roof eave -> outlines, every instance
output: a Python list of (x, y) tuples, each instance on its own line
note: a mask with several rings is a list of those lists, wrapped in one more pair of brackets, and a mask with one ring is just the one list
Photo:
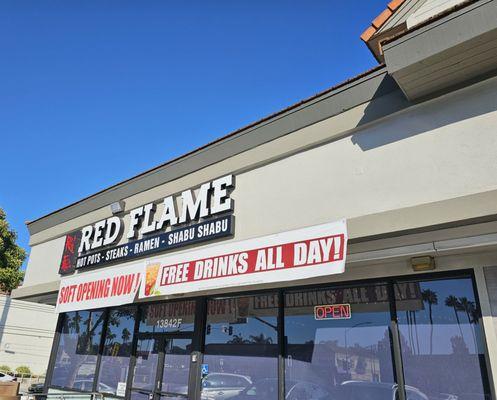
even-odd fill
[[(387, 73), (384, 65), (379, 65), (369, 70), (297, 103), (257, 121), (183, 155), (109, 187), (98, 192), (27, 223), (28, 231), (32, 234), (45, 230), (49, 226), (53, 226), (71, 219), (67, 216), (61, 216), (62, 213), (74, 215), (72, 218), (102, 207), (111, 203), (103, 204), (103, 200), (96, 201), (96, 197), (119, 197), (119, 192), (124, 192), (121, 189), (142, 179), (158, 182), (155, 176), (167, 170), (171, 173), (171, 168), (178, 169), (176, 164), (188, 162), (193, 158), (201, 156), (205, 159), (206, 153), (217, 146), (223, 146), (227, 143), (232, 143), (239, 136), (250, 134), (254, 131), (261, 129), (267, 130), (274, 126), (273, 130), (277, 129), (279, 121), (295, 113), (309, 109), (314, 104), (324, 101), (333, 101), (334, 105), (327, 110), (331, 115), (318, 116), (323, 119), (342, 113), (351, 107), (370, 100), (376, 96), (381, 96), (383, 91), (399, 89), (390, 77), (387, 84), (382, 84), (380, 90), (376, 85), (383, 81)], [(343, 93), (350, 93), (357, 85), (362, 85), (360, 95), (354, 94), (353, 100), (347, 99), (348, 105), (343, 104), (344, 98), (339, 95)], [(277, 135), (281, 136), (292, 132), (279, 132), (268, 135), (257, 135), (267, 141), (273, 140)], [(313, 113), (310, 121), (305, 121), (308, 125), (320, 121)], [(136, 192), (143, 191), (153, 187), (142, 183), (143, 188)], [(101, 202), (100, 207), (94, 205), (90, 207), (87, 203), (93, 200), (94, 204)], [(369, 86), (365, 83), (375, 80), (375, 84)], [(77, 207), (82, 208), (76, 212), (68, 212)], [(171, 180), (162, 180), (154, 186), (170, 181)], [(227, 158), (237, 153), (224, 155)], [(300, 127), (296, 127), (292, 130), (302, 129)], [(47, 219), (52, 219), (49, 224)], [(120, 200), (127, 197), (121, 197)]]

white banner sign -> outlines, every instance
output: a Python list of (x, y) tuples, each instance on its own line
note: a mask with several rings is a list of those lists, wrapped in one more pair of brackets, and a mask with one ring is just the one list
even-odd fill
[(345, 220), (243, 241), (214, 246), (194, 251), (161, 257), (147, 261), (145, 268), (145, 278), (140, 290), (140, 299), (159, 295), (184, 294), (193, 293), (197, 291), (295, 280), (340, 273), (344, 272), (347, 246), (347, 233)]
[(61, 280), (56, 306), (56, 313), (64, 312), (76, 310), (82, 310), (113, 306), (125, 304), (134, 302), (142, 278), (143, 262), (124, 267), (118, 267), (91, 273), (79, 274)]

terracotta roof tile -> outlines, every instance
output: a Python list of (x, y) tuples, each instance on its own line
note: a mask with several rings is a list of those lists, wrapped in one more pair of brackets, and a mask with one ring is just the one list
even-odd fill
[(379, 29), (388, 19), (393, 13), (389, 8), (387, 8), (378, 15), (372, 22), (373, 27), (377, 29)]
[(366, 42), (373, 36), (376, 31), (376, 30), (373, 26), (369, 26), (361, 35), (361, 39), (365, 42)]
[(406, 0), (393, 0), (388, 3), (387, 8), (382, 11), (372, 22), (372, 23), (361, 35), (361, 39), (367, 43), (381, 27), (393, 14), (404, 2)]
[(399, 7), (401, 6), (404, 1), (405, 0), (393, 0), (388, 3), (388, 8), (393, 11), (394, 11)]

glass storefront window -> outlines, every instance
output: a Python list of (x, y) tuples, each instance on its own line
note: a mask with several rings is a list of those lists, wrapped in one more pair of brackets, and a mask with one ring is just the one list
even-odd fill
[(194, 327), (195, 307), (196, 302), (192, 300), (186, 301), (159, 303), (148, 305), (143, 307), (141, 320), (140, 321), (139, 332), (146, 333), (161, 333), (188, 332), (193, 331)]
[[(115, 395), (124, 396), (123, 389), (126, 385), (128, 373), (135, 321), (136, 307), (125, 307), (111, 310), (109, 314), (107, 327), (105, 332), (103, 353), (101, 360), (99, 377), (98, 382), (98, 391)], [(118, 387), (120, 387), (120, 393), (118, 393)]]
[(170, 394), (166, 395), (165, 393), (172, 393), (186, 396), (188, 392), (189, 373), (190, 369), (191, 339), (185, 339), (175, 338), (166, 340), (164, 352), (165, 356), (164, 366), (162, 376), (161, 390), (163, 397), (173, 397), (175, 396)]
[(155, 378), (159, 357), (159, 351), (160, 341), (155, 338), (145, 338), (143, 339), (138, 339), (136, 351), (136, 358), (132, 384), (132, 388), (143, 389), (149, 391), (153, 391), (155, 387)]
[[(406, 400), (485, 400), (489, 398), (479, 307), (471, 278), (460, 275), (447, 278), (420, 279), (406, 278), (377, 283), (365, 283), (314, 288), (207, 300), (204, 353), (201, 357), (203, 375), (193, 380), (190, 371), (192, 353), (199, 352), (194, 323), (197, 300), (180, 301), (118, 307), (103, 311), (75, 311), (61, 315), (61, 329), (50, 386), (92, 392), (95, 380), (97, 391), (122, 397), (129, 378), (131, 400), (147, 400), (151, 394), (157, 400), (187, 398), (195, 381), (200, 386), (202, 400), (240, 399), (278, 399), (279, 379), (284, 379), (284, 400), (397, 400), (401, 389), (396, 382), (393, 353), (399, 355), (404, 377)], [(489, 291), (493, 287), (489, 271), (485, 271)], [(135, 359), (133, 375), (128, 377), (131, 358)], [(400, 348), (392, 340), (392, 334), (398, 332)], [(284, 317), (284, 327), (278, 324), (280, 310)], [(279, 333), (284, 334), (284, 343), (279, 343)], [(278, 304), (280, 295), (285, 301), (283, 305)], [(136, 324), (139, 306), (141, 320)], [(497, 297), (489, 293), (491, 301)], [(397, 323), (392, 319), (397, 314)]]
[(104, 313), (101, 311), (74, 311), (63, 315), (62, 329), (56, 356), (54, 369), (50, 385), (71, 389), (76, 389), (88, 391), (92, 391), (98, 354), (104, 319)]
[[(285, 333), (287, 344), (285, 363), (285, 390), (287, 399), (321, 399), (330, 398), (339, 400), (364, 399), (394, 399), (394, 385), (389, 327), (391, 318), (387, 284), (380, 284), (315, 290), (297, 291), (285, 293)], [(365, 397), (364, 393), (371, 393)]]
[(474, 294), (472, 281), (469, 277), (452, 279), (400, 282), (395, 285), (396, 301), (405, 383), (422, 394), (422, 398), (437, 399), (479, 400), (485, 398), (488, 392), (485, 388), (482, 372), (485, 363), (479, 321), (479, 311)]
[(204, 362), (208, 367), (208, 373), (202, 379), (202, 399), (226, 399), (235, 397), (273, 400), (278, 398), (278, 328), (277, 324), (278, 308), (278, 297), (276, 293), (262, 295), (210, 300), (208, 306)]

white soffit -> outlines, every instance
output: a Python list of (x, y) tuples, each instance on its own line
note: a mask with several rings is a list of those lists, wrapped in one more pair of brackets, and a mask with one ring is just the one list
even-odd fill
[(421, 7), (408, 17), (406, 21), (407, 27), (409, 29), (430, 19), (458, 5), (468, 1), (469, 0), (427, 0)]

